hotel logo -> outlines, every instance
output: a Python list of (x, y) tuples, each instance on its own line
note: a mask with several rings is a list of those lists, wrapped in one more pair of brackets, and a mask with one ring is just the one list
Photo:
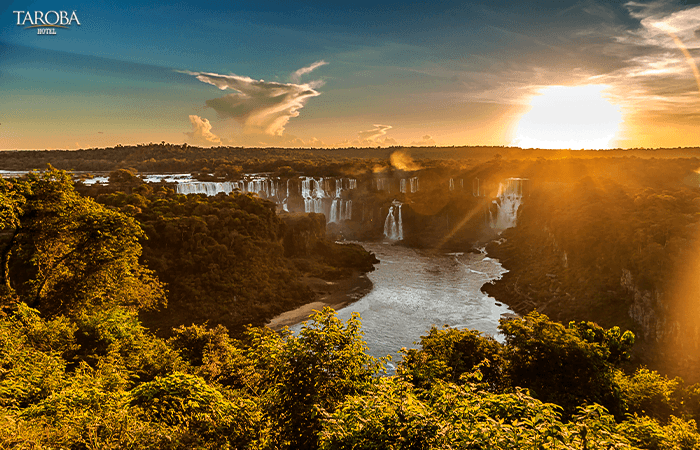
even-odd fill
[(56, 29), (62, 28), (69, 29), (71, 25), (75, 24), (79, 26), (81, 25), (75, 10), (70, 13), (66, 11), (52, 11), (47, 12), (39, 11), (33, 11), (33, 13), (28, 11), (12, 11), (17, 17), (17, 26), (23, 26), (27, 29), (37, 29), (37, 34), (42, 35), (56, 35)]

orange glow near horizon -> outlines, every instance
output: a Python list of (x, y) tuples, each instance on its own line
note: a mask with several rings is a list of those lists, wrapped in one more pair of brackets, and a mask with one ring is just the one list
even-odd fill
[(531, 102), (532, 109), (523, 116), (518, 125), (514, 145), (524, 148), (563, 149), (609, 149), (618, 132), (622, 119), (621, 110), (603, 97), (602, 92), (609, 86), (601, 85), (586, 85), (582, 86), (551, 86), (542, 90), (539, 96), (533, 98)]

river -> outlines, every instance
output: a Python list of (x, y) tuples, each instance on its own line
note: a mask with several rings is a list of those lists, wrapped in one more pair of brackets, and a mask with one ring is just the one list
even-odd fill
[[(501, 304), (479, 290), (484, 283), (499, 278), (505, 271), (498, 262), (482, 253), (439, 253), (408, 248), (386, 242), (360, 242), (365, 249), (376, 254), (380, 261), (375, 270), (367, 275), (374, 285), (371, 292), (358, 301), (338, 311), (338, 317), (344, 321), (348, 320), (353, 312), (360, 313), (364, 338), (368, 345), (370, 354), (376, 357), (391, 355), (395, 363), (400, 358), (397, 352), (403, 347), (418, 348), (417, 342), (433, 325), (475, 329), (499, 339), (497, 327), (502, 314), (513, 313), (507, 306)], [(301, 324), (290, 327), (295, 333), (300, 330)], [(393, 364), (388, 368), (393, 371)]]

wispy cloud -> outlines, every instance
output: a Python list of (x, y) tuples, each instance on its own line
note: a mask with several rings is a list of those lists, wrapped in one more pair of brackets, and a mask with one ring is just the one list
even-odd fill
[(301, 68), (291, 74), (290, 78), (293, 83), (299, 83), (302, 76), (311, 72), (317, 68), (322, 66), (328, 64), (328, 63), (322, 60), (320, 60), (315, 62), (309, 66)]
[(390, 137), (386, 136), (387, 132), (393, 127), (389, 125), (374, 124), (372, 129), (361, 131), (357, 133), (357, 138), (352, 140), (347, 140), (334, 144), (333, 147), (358, 147), (395, 146), (400, 144), (396, 140)]
[(676, 10), (671, 10), (678, 7), (664, 1), (647, 3), (629, 2), (625, 5), (628, 9), (631, 17), (639, 20), (639, 27), (622, 33), (615, 38), (616, 42), (614, 49), (624, 60), (624, 66), (616, 70), (593, 77), (597, 81), (601, 81), (614, 87), (610, 92), (616, 103), (624, 106), (633, 114), (675, 115), (686, 115), (697, 116), (697, 112), (700, 107), (700, 81), (694, 57), (700, 54), (700, 37), (697, 32), (700, 22), (700, 6)]
[(389, 125), (373, 124), (374, 129), (364, 131), (360, 131), (358, 134), (359, 141), (376, 142), (380, 137), (385, 136), (388, 130), (393, 127)]

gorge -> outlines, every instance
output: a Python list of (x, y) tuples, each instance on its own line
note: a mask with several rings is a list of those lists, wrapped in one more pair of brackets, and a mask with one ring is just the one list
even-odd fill
[[(217, 159), (203, 159), (192, 149), (162, 148), (116, 149), (104, 151), (126, 155), (115, 157), (134, 167), (165, 167), (165, 163), (145, 162), (163, 151), (175, 156), (193, 154), (191, 158), (166, 163), (186, 170), (167, 175), (135, 172), (110, 184), (108, 172), (95, 172), (96, 177), (76, 172), (78, 191), (97, 197), (124, 190), (120, 208), (137, 211), (143, 181), (154, 194), (201, 193), (217, 199), (217, 193), (239, 192), (272, 202), (281, 220), (296, 224), (296, 215), (323, 214), (312, 220), (314, 231), (305, 224), (297, 233), (307, 253), (321, 234), (340, 242), (382, 243), (441, 255), (469, 251), (479, 243), (508, 270), (500, 279), (487, 281), (482, 290), (521, 315), (536, 309), (560, 321), (591, 320), (606, 326), (618, 325), (636, 331), (638, 338), (636, 359), (655, 368), (667, 367), (671, 373), (692, 373), (695, 338), (679, 346), (678, 336), (696, 336), (695, 313), (681, 313), (683, 307), (693, 311), (700, 302), (687, 296), (694, 289), (673, 289), (677, 278), (692, 269), (683, 269), (682, 261), (694, 261), (698, 188), (697, 159), (691, 150), (580, 152), (498, 149), (441, 150), (440, 157), (422, 159), (407, 171), (394, 166), (386, 159), (348, 159), (349, 150), (290, 152), (211, 149)], [(55, 157), (54, 164), (73, 164), (73, 153), (38, 153), (31, 158)], [(19, 170), (29, 156), (19, 152), (6, 155), (8, 169)], [(98, 150), (84, 153), (84, 166), (99, 167), (105, 159)], [(323, 270), (304, 266), (313, 273), (322, 274)], [(394, 150), (376, 150), (387, 156)]]

